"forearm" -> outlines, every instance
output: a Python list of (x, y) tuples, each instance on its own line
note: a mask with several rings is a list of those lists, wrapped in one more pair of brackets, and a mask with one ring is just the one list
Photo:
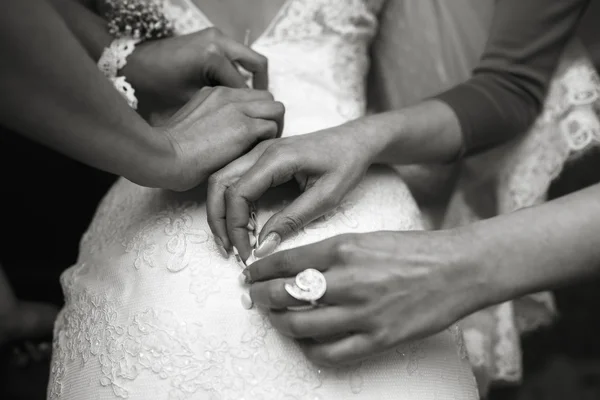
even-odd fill
[(541, 110), (550, 80), (565, 46), (572, 37), (579, 21), (590, 0), (502, 0), (496, 2), (493, 21), (487, 47), (471, 79), (437, 96), (438, 100), (443, 101), (453, 109), (460, 123), (463, 137), (461, 152), (468, 155), (487, 150), (504, 143), (527, 131)]
[(481, 60), (471, 79), (439, 95), (434, 99), (409, 108), (368, 117), (371, 126), (362, 126), (376, 143), (374, 147), (374, 162), (401, 164), (420, 163), (441, 163), (451, 161), (464, 154), (471, 154), (486, 150), (506, 142), (525, 131), (537, 116), (543, 102), (547, 86), (565, 45), (572, 35), (589, 0), (533, 0), (526, 2), (519, 0), (502, 0), (497, 3), (488, 45)]
[(0, 96), (0, 118), (4, 125), (64, 154), (92, 166), (127, 178), (145, 185), (149, 176), (157, 176), (161, 171), (157, 161), (169, 151), (167, 139), (155, 131), (134, 111), (130, 109), (122, 97), (102, 75), (55, 11), (48, 3), (32, 0), (7, 2), (0, 16), (0, 56), (3, 61), (0, 65), (0, 92), (11, 95)]
[(391, 111), (366, 117), (353, 123), (360, 125), (356, 130), (371, 152), (374, 163), (389, 164), (426, 164), (445, 163), (455, 159), (462, 148), (462, 135), (461, 128), (456, 115), (450, 107), (441, 101), (429, 100), (414, 106), (399, 110)]
[(108, 31), (106, 22), (101, 16), (94, 12), (90, 1), (74, 0), (50, 0), (69, 28), (88, 52), (94, 61), (98, 61), (103, 51), (111, 42), (113, 38)]
[(475, 224), (467, 229), (473, 237), (473, 267), (483, 280), (485, 289), (485, 303), (489, 304), (510, 300), (521, 296), (570, 284), (600, 274), (600, 184), (548, 203), (519, 211), (509, 215), (501, 216)]

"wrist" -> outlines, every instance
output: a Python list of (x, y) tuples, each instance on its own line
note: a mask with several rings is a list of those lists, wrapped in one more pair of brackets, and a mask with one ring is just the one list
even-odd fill
[[(384, 114), (368, 116), (348, 123), (350, 127), (349, 131), (352, 139), (357, 145), (359, 156), (365, 159), (367, 166), (379, 163), (389, 163), (384, 160), (384, 155), (393, 142), (398, 130), (397, 127), (390, 127), (392, 126)], [(341, 140), (347, 140), (346, 137)]]
[(150, 79), (146, 76), (150, 69), (145, 66), (146, 53), (149, 43), (147, 42), (142, 42), (137, 44), (134, 50), (127, 58), (127, 62), (121, 70), (121, 74), (126, 77), (137, 90), (142, 92), (146, 92), (146, 87), (145, 83)]
[(489, 256), (478, 232), (470, 226), (444, 231), (449, 235), (450, 253), (446, 255), (448, 261), (446, 265), (446, 281), (449, 286), (456, 288), (452, 295), (462, 299), (459, 303), (461, 308), (459, 312), (462, 318), (488, 306), (499, 303), (503, 295), (496, 281), (494, 271), (494, 263), (489, 261)]
[(511, 268), (519, 263), (515, 260), (510, 261), (511, 254), (518, 253), (518, 250), (508, 251), (501, 245), (501, 241), (493, 238), (497, 234), (502, 232), (485, 223), (476, 223), (460, 229), (465, 239), (464, 263), (468, 266), (473, 284), (478, 287), (474, 295), (474, 301), (477, 305), (476, 310), (502, 303), (521, 296), (523, 289), (519, 283), (512, 278), (520, 275)]
[(442, 102), (436, 101), (426, 101), (417, 105), (403, 109), (391, 111), (377, 115), (381, 119), (377, 125), (378, 129), (375, 134), (383, 144), (381, 152), (376, 162), (390, 164), (445, 164), (456, 159), (462, 147), (462, 133), (457, 118), (452, 109)]
[(147, 131), (142, 135), (135, 135), (138, 139), (133, 145), (133, 157), (130, 158), (128, 163), (122, 176), (139, 185), (147, 187), (169, 189), (171, 180), (175, 175), (177, 155), (174, 146), (165, 130), (161, 128), (153, 127), (148, 126)]

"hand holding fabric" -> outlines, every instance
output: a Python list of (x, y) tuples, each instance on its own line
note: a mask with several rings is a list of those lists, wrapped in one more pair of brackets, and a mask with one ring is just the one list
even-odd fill
[[(470, 257), (471, 240), (468, 235), (458, 231), (436, 232), (381, 232), (342, 235), (310, 245), (279, 252), (251, 264), (244, 273), (250, 285), (250, 297), (255, 305), (267, 309), (273, 326), (283, 334), (300, 340), (306, 355), (316, 363), (329, 366), (351, 363), (390, 349), (406, 341), (417, 339), (439, 332), (482, 305), (485, 291), (482, 278)], [(287, 309), (308, 304), (291, 297), (285, 289), (284, 284), (293, 284), (296, 275), (309, 267), (322, 271), (327, 283), (326, 293), (318, 302), (318, 307), (300, 311)]]
[(304, 226), (337, 206), (343, 199), (361, 180), (381, 146), (374, 138), (364, 134), (364, 120), (358, 120), (341, 126), (309, 134), (262, 142), (247, 154), (210, 176), (207, 203), (208, 221), (212, 231), (228, 250), (233, 245), (245, 261), (251, 252), (247, 228), (250, 216), (250, 204), (259, 199), (268, 189), (292, 180), (296, 181), (304, 193), (267, 221), (260, 234), (258, 242), (262, 244), (256, 252), (257, 256), (262, 257), (270, 253), (281, 240), (295, 233)]

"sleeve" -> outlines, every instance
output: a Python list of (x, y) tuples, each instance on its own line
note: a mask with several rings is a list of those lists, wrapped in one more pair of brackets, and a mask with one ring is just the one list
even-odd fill
[(578, 23), (590, 0), (497, 0), (489, 38), (481, 60), (469, 80), (435, 97), (449, 105), (457, 115), (463, 134), (463, 154), (472, 154), (492, 147), (525, 132), (540, 112), (549, 82), (564, 48), (574, 33)]

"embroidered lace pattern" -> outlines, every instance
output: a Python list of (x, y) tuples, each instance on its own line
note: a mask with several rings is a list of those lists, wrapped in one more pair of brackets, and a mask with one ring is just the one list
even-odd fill
[[(478, 399), (461, 331), (457, 327), (350, 367), (334, 370), (320, 369), (308, 362), (295, 342), (279, 335), (260, 311), (243, 309), (238, 299), (246, 289), (239, 284), (239, 266), (219, 255), (206, 222), (205, 186), (182, 194), (140, 187), (121, 178), (105, 197), (81, 243), (78, 263), (63, 273), (62, 282), (67, 302), (56, 323), (49, 395), (51, 399), (91, 398), (168, 399), (309, 399), (352, 398), (358, 400), (393, 397), (400, 392), (409, 400), (434, 399)], [(286, 135), (333, 126), (364, 115), (364, 80), (368, 64), (367, 47), (377, 28), (376, 15), (383, 1), (289, 0), (266, 33), (253, 46), (269, 57), (271, 90), (286, 106)], [(304, 245), (336, 234), (377, 230), (408, 230), (424, 228), (418, 208), (402, 180), (390, 168), (376, 167), (369, 171), (362, 184), (347, 197), (344, 203), (281, 245), (281, 249)], [(177, 35), (209, 27), (210, 23), (189, 0), (173, 0), (164, 10), (172, 17)], [(261, 226), (293, 196), (293, 189), (286, 187), (273, 190), (257, 204), (257, 226)]]
[[(206, 227), (205, 205), (190, 201), (173, 202), (177, 194), (139, 187), (128, 194), (122, 189), (133, 184), (121, 180), (103, 201), (99, 209), (99, 216), (116, 204), (125, 204), (138, 210), (137, 215), (123, 222), (120, 213), (108, 215), (107, 223), (92, 225), (91, 232), (104, 232), (103, 238), (111, 238), (104, 247), (96, 247), (93, 240), (83, 241), (81, 251), (86, 260), (66, 271), (62, 278), (67, 304), (56, 324), (50, 398), (69, 398), (69, 388), (64, 387), (70, 373), (97, 365), (97, 384), (109, 389), (115, 398), (139, 398), (140, 381), (154, 377), (169, 384), (168, 399), (207, 398), (234, 399), (240, 398), (289, 399), (319, 398), (318, 391), (330, 381), (345, 382), (349, 394), (369, 396), (368, 383), (377, 382), (372, 373), (381, 367), (378, 361), (361, 363), (351, 368), (332, 370), (318, 369), (298, 355), (297, 345), (290, 341), (282, 341), (262, 314), (255, 310), (234, 312), (221, 299), (230, 297), (239, 268), (219, 256)], [(377, 193), (395, 183), (383, 174), (362, 184), (335, 210), (305, 228), (304, 232), (284, 244), (283, 248), (298, 246), (329, 236), (334, 232), (361, 231), (368, 220), (383, 228), (420, 229), (418, 211), (415, 204), (402, 197), (410, 195), (404, 189), (382, 202)], [(414, 383), (440, 379), (436, 372), (427, 372), (434, 364), (451, 379), (462, 376), (470, 383), (465, 388), (474, 388), (467, 365), (457, 369), (457, 362), (466, 361), (467, 354), (460, 329), (456, 325), (440, 336), (400, 347), (385, 361), (397, 369), (391, 375), (404, 374)], [(196, 307), (192, 307), (184, 292), (179, 292), (172, 303), (151, 301), (151, 306), (123, 307), (122, 303), (131, 301), (121, 291), (149, 290), (140, 282), (147, 279), (172, 285), (172, 280), (181, 279), (174, 287), (187, 287)], [(232, 338), (213, 328), (218, 313), (230, 314), (230, 326), (241, 324), (245, 329)], [(402, 215), (392, 223), (387, 215), (373, 216), (373, 207), (365, 208), (359, 204), (373, 204), (376, 198), (378, 207), (384, 207)], [(259, 205), (259, 227), (282, 206)], [(123, 267), (128, 270), (134, 280), (123, 287), (122, 276), (113, 282), (111, 276), (122, 274)], [(111, 265), (94, 265), (107, 250), (113, 260)], [(165, 292), (153, 285), (149, 296), (163, 299)], [(465, 394), (456, 394), (457, 398), (476, 398), (475, 392), (464, 389)], [(186, 317), (179, 308), (189, 310), (203, 318)], [(433, 385), (423, 398), (430, 398), (438, 392)], [(163, 278), (152, 278), (152, 273), (169, 273)], [(142, 200), (134, 203), (126, 199), (131, 196)], [(202, 196), (198, 192), (189, 194), (190, 199)], [(97, 281), (97, 273), (110, 282)], [(439, 345), (447, 350), (433, 352)]]
[(123, 76), (117, 76), (119, 71), (126, 65), (126, 58), (134, 51), (136, 43), (140, 41), (129, 37), (123, 37), (114, 40), (104, 51), (98, 62), (98, 67), (102, 73), (106, 76), (127, 101), (130, 107), (137, 110), (137, 100), (133, 87), (127, 82)]

